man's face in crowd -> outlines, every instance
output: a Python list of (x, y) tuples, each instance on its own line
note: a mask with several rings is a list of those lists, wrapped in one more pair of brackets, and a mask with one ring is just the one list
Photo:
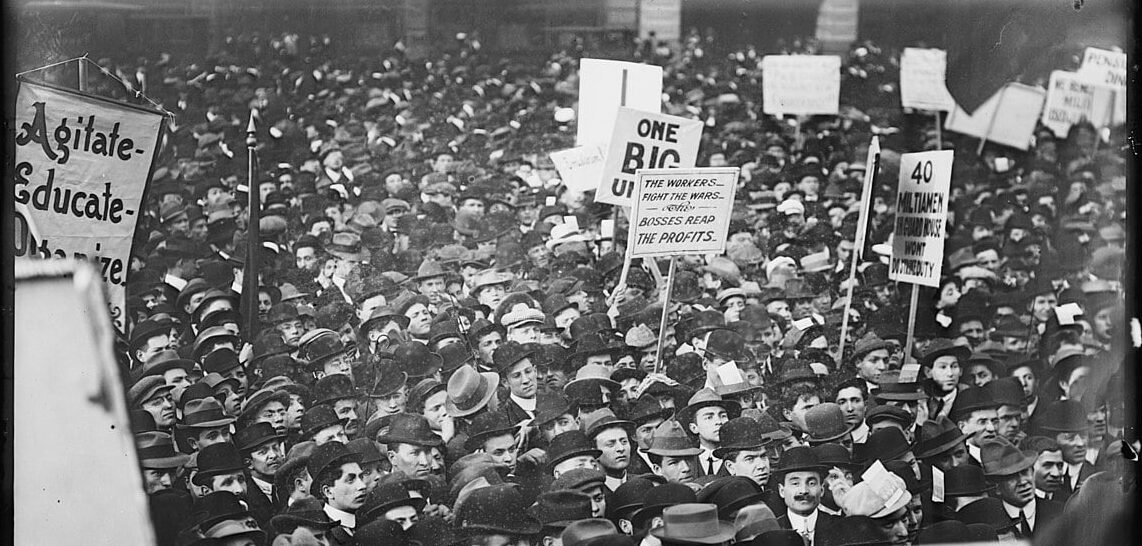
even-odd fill
[(1005, 476), (998, 480), (998, 490), (1000, 498), (1004, 501), (1014, 506), (1021, 507), (1026, 505), (1034, 500), (1034, 471), (1030, 467), (1014, 475)]
[(537, 380), (537, 371), (535, 366), (528, 357), (511, 366), (505, 374), (503, 381), (511, 394), (519, 398), (530, 399), (535, 397), (538, 385)]
[(984, 363), (971, 363), (968, 368), (968, 377), (974, 386), (981, 387), (992, 381), (996, 378), (991, 369)]
[(887, 369), (889, 354), (888, 349), (876, 349), (864, 355), (857, 364), (857, 371), (859, 376), (867, 382), (874, 383), (878, 383), (881, 374)]
[(503, 465), (514, 471), (516, 466), (518, 447), (514, 434), (501, 434), (485, 440), (483, 449), (493, 460), (497, 464)]
[(371, 398), (376, 405), (376, 411), (384, 415), (388, 415), (402, 412), (406, 409), (407, 399), (407, 386), (403, 385), (394, 392), (384, 395)]
[(285, 446), (284, 441), (272, 441), (257, 447), (249, 453), (250, 468), (255, 475), (264, 479), (274, 476), (276, 472), (285, 458)]
[(428, 336), (432, 317), (428, 307), (421, 303), (415, 303), (405, 311), (404, 315), (410, 319), (410, 323), (408, 329), (410, 335), (423, 338)]
[(264, 317), (265, 315), (273, 305), (273, 302), (270, 294), (263, 292), (259, 292), (258, 297), (258, 313), (260, 317)]
[(232, 473), (216, 475), (210, 478), (210, 484), (209, 488), (211, 492), (224, 491), (228, 491), (234, 494), (240, 498), (245, 500), (247, 493), (247, 479), (244, 472), (241, 471)]
[(805, 195), (810, 197), (817, 196), (820, 186), (820, 179), (815, 176), (805, 176), (797, 184), (798, 189), (805, 193)]
[(740, 451), (732, 460), (726, 458), (725, 465), (730, 475), (747, 477), (754, 481), (759, 487), (765, 487), (770, 474), (770, 459), (765, 448), (760, 449)]
[(171, 394), (170, 389), (165, 389), (160, 391), (150, 398), (142, 403), (142, 408), (150, 413), (154, 419), (156, 426), (160, 429), (168, 429), (174, 425), (176, 418), (175, 406)]
[(1061, 450), (1045, 450), (1040, 452), (1034, 463), (1032, 468), (1034, 473), (1034, 484), (1037, 489), (1047, 493), (1057, 492), (1062, 485), (1062, 479), (1064, 472), (1064, 464), (1065, 464)]
[(228, 442), (231, 442), (231, 435), (228, 424), (224, 426), (205, 428), (197, 428), (191, 429), (191, 434), (188, 439), (193, 449), (199, 451), (211, 445)]
[(402, 529), (407, 530), (419, 521), (419, 516), (415, 507), (407, 505), (396, 507), (386, 511), (383, 515), (384, 519), (398, 523)]
[(958, 360), (955, 356), (946, 355), (938, 357), (934, 360), (931, 367), (928, 372), (930, 377), (943, 392), (949, 392), (953, 390), (959, 382), (961, 374), (961, 369)]
[(1095, 314), (1091, 323), (1092, 328), (1097, 341), (1104, 343), (1109, 342), (1114, 333), (1115, 313), (1115, 307), (1104, 307)]
[(997, 420), (996, 431), (998, 435), (1016, 444), (1022, 431), (1023, 417), (1023, 408), (1006, 404), (999, 407), (997, 411)]
[(144, 363), (151, 359), (160, 352), (172, 347), (172, 341), (169, 335), (165, 334), (160, 334), (145, 340), (143, 344), (134, 352), (139, 362)]
[(820, 473), (812, 471), (798, 471), (786, 473), (778, 485), (778, 491), (788, 509), (795, 514), (806, 516), (813, 512), (818, 507), (823, 490)]
[(318, 262), (315, 248), (306, 246), (302, 247), (296, 249), (295, 260), (297, 268), (315, 275), (318, 266)]
[(631, 451), (630, 440), (626, 430), (618, 427), (613, 427), (600, 431), (595, 437), (596, 448), (603, 451), (598, 460), (604, 469), (618, 472), (625, 471), (630, 463)]
[(174, 469), (143, 469), (143, 476), (146, 495), (152, 495), (158, 492), (172, 487), (174, 479)]
[(190, 222), (187, 234), (189, 239), (199, 242), (205, 242), (209, 233), (208, 228), (208, 219), (200, 217)]
[(1085, 432), (1067, 432), (1056, 434), (1055, 439), (1060, 446), (1063, 460), (1069, 464), (1078, 464), (1084, 462), (1087, 451), (1087, 440)]
[(577, 430), (581, 427), (578, 418), (566, 412), (553, 420), (542, 425), (541, 430), (545, 436), (549, 441), (558, 435), (571, 430)]
[(720, 442), (720, 429), (728, 420), (728, 413), (724, 408), (717, 406), (707, 406), (696, 411), (693, 417), (693, 422), (689, 423), (688, 426), (691, 433), (698, 435), (700, 439), (705, 443), (716, 445)]
[(322, 487), (322, 495), (331, 507), (348, 512), (355, 512), (364, 504), (366, 489), (366, 484), (361, 478), (361, 466), (355, 462), (341, 464), (341, 477), (332, 484)]
[(503, 340), (502, 335), (497, 331), (491, 331), (480, 338), (477, 347), (480, 358), (485, 364), (490, 365), (493, 363), (493, 355), (495, 350), (502, 344)]
[(394, 471), (399, 470), (409, 476), (417, 478), (424, 478), (429, 475), (431, 468), (429, 449), (423, 446), (402, 443), (397, 445), (397, 449), (388, 451), (388, 456)]
[(469, 197), (464, 199), (460, 204), (459, 211), (467, 211), (480, 216), (484, 215), (486, 207), (482, 199)]
[(858, 387), (847, 387), (838, 391), (836, 396), (835, 403), (839, 405), (845, 417), (845, 421), (848, 426), (854, 426), (862, 422), (865, 416), (865, 410), (866, 404), (864, 395)]
[(352, 365), (353, 359), (350, 353), (342, 353), (342, 354), (329, 358), (322, 363), (322, 370), (318, 375), (322, 377), (337, 374), (342, 374), (352, 376)]
[(300, 395), (290, 393), (290, 405), (286, 410), (284, 424), (287, 430), (295, 430), (300, 428), (301, 418), (306, 408), (300, 396)]
[(779, 316), (788, 321), (793, 321), (793, 316), (789, 304), (784, 300), (773, 300), (766, 305), (766, 312), (773, 316)]
[(1010, 354), (1023, 354), (1027, 352), (1028, 346), (1028, 339), (1023, 337), (1005, 336), (1003, 338), (1003, 351)]
[(332, 426), (322, 429), (314, 434), (314, 441), (317, 446), (322, 445), (331, 441), (337, 441), (343, 443), (348, 443), (348, 437), (345, 432), (343, 425), (337, 424)]
[(337, 399), (333, 405), (334, 412), (337, 416), (344, 424), (346, 434), (352, 437), (356, 434), (359, 424), (359, 420), (356, 408), (356, 402), (353, 398)]
[(482, 304), (486, 305), (490, 308), (495, 309), (506, 295), (506, 287), (503, 283), (485, 286), (481, 288), (477, 295), (477, 301)]
[(997, 426), (998, 422), (997, 409), (993, 409), (976, 410), (966, 417), (960, 420), (958, 425), (962, 432), (969, 437), (967, 441), (976, 446), (981, 446), (986, 441), (997, 437)]
[(952, 468), (968, 463), (969, 454), (965, 442), (961, 441), (951, 448), (926, 460), (934, 467), (938, 468), (942, 471), (946, 472)]
[(455, 161), (453, 156), (449, 154), (439, 154), (433, 162), (432, 165), (434, 172), (441, 173), (449, 173), (453, 168)]
[(1057, 304), (1057, 297), (1053, 294), (1040, 294), (1035, 296), (1031, 304), (1031, 312), (1034, 319), (1039, 322), (1043, 322), (1047, 321), (1051, 313)]
[(976, 254), (976, 258), (978, 265), (992, 272), (998, 272), (1001, 262), (998, 251), (991, 249), (986, 249)]
[(669, 482), (685, 483), (690, 481), (694, 478), (693, 471), (697, 464), (695, 457), (681, 457), (663, 456), (661, 465), (652, 465), (652, 471)]
[(280, 333), (285, 344), (291, 347), (297, 347), (299, 341), (304, 332), (302, 321), (300, 319), (291, 319), (280, 322), (275, 325), (275, 329)]
[(423, 280), (419, 283), (419, 293), (432, 298), (437, 296), (445, 292), (445, 281), (444, 277), (436, 277)]
[(1029, 366), (1020, 366), (1012, 371), (1012, 376), (1019, 380), (1026, 398), (1030, 398), (1036, 395), (1037, 387), (1037, 380), (1034, 372)]
[(189, 379), (188, 372), (182, 368), (173, 368), (164, 372), (163, 373), (163, 377), (167, 385), (174, 387), (183, 386), (181, 387), (186, 387), (190, 386), (191, 382)]
[(818, 395), (813, 394), (800, 396), (794, 403), (792, 408), (784, 410), (785, 417), (804, 431), (806, 427), (805, 422), (805, 414), (809, 409), (821, 403)]
[(272, 400), (264, 405), (256, 414), (255, 423), (260, 422), (264, 422), (270, 424), (277, 432), (282, 433), (286, 432), (285, 422), (286, 408), (280, 401)]
[(540, 329), (541, 323), (530, 322), (509, 327), (507, 334), (508, 341), (514, 341), (521, 344), (532, 343), (538, 343), (540, 339)]

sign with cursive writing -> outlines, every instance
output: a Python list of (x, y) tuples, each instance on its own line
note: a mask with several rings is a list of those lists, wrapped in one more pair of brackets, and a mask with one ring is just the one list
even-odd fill
[(642, 169), (636, 172), (636, 184), (629, 230), (628, 253), (630, 258), (715, 253), (724, 252), (732, 208), (740, 169), (736, 167), (719, 167), (715, 168)]

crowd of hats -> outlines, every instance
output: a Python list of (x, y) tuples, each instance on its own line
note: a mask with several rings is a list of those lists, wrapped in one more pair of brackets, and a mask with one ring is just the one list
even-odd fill
[[(492, 535), (561, 539), (565, 546), (636, 544), (649, 535), (667, 544), (801, 544), (777, 487), (790, 474), (809, 471), (828, 483), (819, 510), (845, 524), (818, 530), (815, 545), (889, 544), (885, 524), (909, 510), (906, 541), (916, 544), (986, 541), (1026, 531), (1009, 516), (1009, 482), (1027, 473), (1045, 496), (1033, 533), (1061, 532), (1097, 506), (1119, 515), (1139, 448), (1124, 386), (1132, 383), (1123, 310), (1127, 156), (1118, 127), (1106, 137), (1084, 122), (1062, 136), (1041, 127), (1025, 152), (942, 133), (924, 116), (901, 112), (893, 81), (900, 53), (862, 42), (843, 57), (842, 115), (809, 117), (792, 124), (760, 112), (760, 55), (753, 47), (724, 57), (702, 54), (707, 41), (690, 35), (668, 56), (654, 49), (629, 52), (665, 67), (663, 111), (705, 122), (698, 165), (742, 167), (724, 255), (680, 258), (667, 303), (667, 262), (638, 259), (624, 268), (627, 225), (622, 215), (563, 185), (546, 153), (573, 146), (580, 47), (532, 64), (494, 57), (466, 34), (446, 54), (427, 62), (407, 59), (401, 46), (373, 59), (357, 59), (350, 43), (236, 39), (207, 59), (150, 63), (147, 92), (175, 114), (136, 233), (128, 291), (129, 333), (118, 342), (136, 443), (159, 543), (192, 546), (245, 535), (260, 544), (458, 544)], [(899, 155), (938, 147), (956, 149), (945, 256), (939, 288), (920, 289), (916, 324), (906, 324), (910, 288), (894, 282), (888, 268)], [(351, 523), (324, 500), (331, 486), (317, 480), (353, 462), (369, 485)], [(261, 195), (258, 308), (247, 308), (242, 297), (250, 191)], [(876, 134), (884, 150), (873, 186), (867, 246), (854, 248), (866, 170), (865, 147)], [(259, 107), (258, 181), (246, 180), (245, 120), (251, 107)], [(626, 475), (604, 466), (600, 439), (621, 431), (629, 443)], [(724, 461), (755, 450), (770, 462), (765, 472), (732, 476)], [(701, 435), (697, 421), (712, 409), (721, 423), (716, 441)], [(1078, 476), (1051, 477), (1044, 465), (1058, 452)], [(656, 466), (664, 460), (689, 460), (690, 474), (673, 478)], [(512, 462), (484, 447), (505, 439)], [(785, 44), (784, 53), (813, 53), (812, 43)], [(412, 511), (419, 521), (390, 521), (390, 514)], [(607, 218), (619, 218), (612, 235), (600, 227)]]

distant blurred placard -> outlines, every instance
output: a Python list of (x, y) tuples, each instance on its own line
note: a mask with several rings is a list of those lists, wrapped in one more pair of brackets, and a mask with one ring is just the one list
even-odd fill
[(577, 126), (576, 145), (596, 144), (605, 146), (609, 143), (619, 106), (623, 106), (654, 113), (661, 113), (663, 69), (658, 66), (636, 63), (598, 59), (582, 59), (579, 72), (579, 103), (577, 115)]
[(1028, 149), (1033, 131), (1040, 116), (1046, 97), (1046, 91), (1040, 88), (1014, 83), (1009, 83), (981, 105), (973, 114), (968, 114), (957, 105), (948, 116), (945, 125), (947, 130), (981, 138), (1022, 150)]
[(1116, 96), (1112, 88), (1099, 84), (1092, 75), (1062, 71), (1053, 71), (1050, 77), (1046, 101), (1042, 116), (1042, 122), (1060, 138), (1065, 138), (1072, 125), (1082, 120), (1089, 121), (1097, 128), (1109, 126)]
[(1111, 123), (1117, 126), (1126, 122), (1126, 108), (1127, 55), (1124, 53), (1089, 47), (1084, 52), (1083, 62), (1078, 72), (1113, 90), (1115, 95), (1114, 99)]
[(946, 85), (946, 51), (939, 49), (905, 48), (901, 57), (900, 76), (900, 94), (903, 107), (932, 111), (950, 111), (955, 108), (955, 102)]
[(786, 55), (769, 55), (762, 58), (763, 82), (763, 110), (765, 114), (786, 115), (838, 114), (839, 108), (841, 58), (836, 56)]
[(605, 150), (596, 144), (571, 148), (550, 153), (549, 155), (564, 184), (568, 189), (580, 192), (595, 190), (602, 176), (605, 156)]
[(832, 53), (841, 53), (847, 51), (848, 47), (858, 39), (858, 29), (860, 4), (859, 0), (824, 0), (819, 7), (816, 29), (816, 37), (825, 52)]
[(644, 39), (648, 37), (650, 32), (654, 32), (657, 41), (676, 42), (681, 39), (681, 26), (682, 0), (639, 0), (640, 4), (639, 17), (639, 36)]

